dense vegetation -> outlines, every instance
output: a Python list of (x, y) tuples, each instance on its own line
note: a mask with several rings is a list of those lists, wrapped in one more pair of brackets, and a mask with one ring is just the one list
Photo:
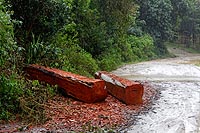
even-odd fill
[[(109, 71), (115, 69), (122, 63), (133, 62), (152, 59), (156, 57), (166, 55), (167, 51), (164, 45), (164, 41), (176, 41), (181, 43), (185, 43), (188, 47), (200, 48), (199, 27), (200, 21), (200, 3), (195, 0), (135, 0), (0, 0), (0, 80), (0, 119), (7, 119), (11, 118), (13, 113), (19, 113), (24, 115), (28, 114), (32, 116), (39, 122), (44, 114), (42, 104), (50, 97), (55, 94), (52, 87), (42, 85), (36, 81), (30, 81), (24, 78), (23, 67), (29, 64), (35, 63), (47, 66), (53, 67), (91, 77), (97, 70), (105, 70)], [(39, 94), (42, 97), (34, 97)]]

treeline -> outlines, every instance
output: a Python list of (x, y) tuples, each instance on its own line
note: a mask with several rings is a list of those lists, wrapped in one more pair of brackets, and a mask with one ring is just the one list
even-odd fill
[[(11, 13), (11, 21), (14, 22), (13, 33), (15, 44), (21, 57), (20, 61), (17, 65), (36, 63), (52, 67), (55, 67), (88, 76), (93, 75), (93, 73), (99, 69), (106, 70), (113, 70), (123, 62), (127, 62), (153, 58), (155, 58), (153, 41), (152, 37), (146, 33), (140, 36), (137, 36), (131, 33), (128, 33), (128, 30), (135, 25), (135, 20), (138, 9), (137, 5), (130, 0), (117, 1), (111, 0), (92, 0), (45, 0), (7, 0), (4, 4)], [(22, 66), (16, 66), (20, 68)]]
[[(54, 67), (87, 76), (92, 76), (98, 70), (105, 70), (109, 71), (115, 69), (122, 63), (139, 61), (152, 59), (167, 54), (167, 51), (164, 45), (164, 41), (177, 41), (183, 35), (189, 35), (194, 43), (199, 34), (199, 14), (199, 2), (195, 0), (113, 0), (0, 0), (0, 82), (0, 118), (5, 119), (9, 118), (13, 112), (19, 111), (30, 113), (29, 109), (34, 110), (33, 114), (38, 112), (37, 110), (42, 108), (38, 106), (51, 96), (52, 92), (52, 88), (41, 85), (35, 81), (33, 82), (24, 79), (22, 68), (28, 64), (35, 63), (51, 67)], [(45, 94), (43, 100), (35, 99), (38, 93)], [(32, 99), (37, 102), (29, 102), (23, 99)], [(44, 92), (35, 92), (35, 88), (40, 88), (39, 90)], [(47, 90), (41, 88), (46, 88)]]
[(200, 49), (200, 10), (199, 5), (200, 7), (200, 2), (197, 0), (136, 0), (139, 6), (139, 14), (136, 20), (137, 27), (141, 27), (142, 31), (144, 31), (150, 34), (152, 38), (153, 37), (156, 48), (159, 55), (167, 52), (165, 46), (163, 45), (165, 41), (169, 41), (186, 45), (188, 47), (192, 47), (196, 49)]

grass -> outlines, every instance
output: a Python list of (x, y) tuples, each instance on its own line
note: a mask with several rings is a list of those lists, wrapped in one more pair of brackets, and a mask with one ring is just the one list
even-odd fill
[[(191, 48), (193, 47), (187, 48), (186, 48), (184, 44), (179, 44), (167, 42), (164, 44), (169, 48), (177, 49), (175, 48), (180, 49), (189, 53), (194, 54), (200, 54), (200, 50), (199, 49)], [(200, 58), (199, 60), (195, 60), (191, 61), (191, 63), (197, 66), (200, 66)]]
[(200, 52), (200, 50), (196, 48), (190, 47), (188, 48), (183, 44), (178, 43), (180, 44), (176, 43), (178, 44), (175, 43), (167, 42), (165, 44), (167, 47), (178, 48), (185, 51), (189, 53), (199, 54)]
[(200, 60), (199, 62), (194, 65), (200, 66)]

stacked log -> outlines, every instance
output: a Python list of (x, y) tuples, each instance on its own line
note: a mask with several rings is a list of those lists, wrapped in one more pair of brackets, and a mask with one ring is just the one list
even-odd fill
[(100, 72), (95, 73), (95, 78), (97, 78), (105, 81), (106, 83), (106, 88), (109, 93), (118, 99), (125, 103), (129, 105), (138, 104), (142, 104), (142, 98), (144, 90), (143, 86), (138, 82), (134, 82), (123, 78), (121, 78), (115, 75), (104, 71), (100, 71)]
[(105, 83), (103, 80), (89, 78), (75, 74), (61, 70), (53, 68), (46, 67), (34, 64), (26, 67), (25, 70), (27, 73), (30, 79), (36, 80), (43, 81), (49, 84), (54, 85), (58, 85), (58, 87), (63, 88), (66, 93), (71, 96), (84, 102), (89, 103), (99, 102), (105, 100), (106, 96), (107, 98), (107, 93)]

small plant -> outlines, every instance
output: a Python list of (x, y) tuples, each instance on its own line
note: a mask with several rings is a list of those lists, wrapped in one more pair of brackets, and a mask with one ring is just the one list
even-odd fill
[(22, 111), (21, 116), (22, 114), (22, 118), (26, 118), (28, 122), (39, 123), (43, 123), (49, 118), (46, 118), (45, 105), (45, 104), (48, 100), (49, 99), (56, 94), (57, 86), (53, 87), (49, 85), (43, 85), (37, 80), (31, 81), (27, 80), (26, 83), (26, 87), (23, 88), (24, 93), (20, 98), (20, 107)]
[(155, 48), (154, 46), (152, 37), (148, 36), (150, 35), (146, 35), (139, 37), (135, 37), (137, 36), (130, 35), (128, 39), (128, 43), (130, 43), (132, 48), (133, 54), (134, 57), (135, 55), (135, 61), (146, 60), (153, 58), (155, 58), (156, 54), (155, 53)]
[(85, 123), (87, 124), (83, 126), (83, 131), (81, 132), (86, 133), (116, 133), (118, 132), (112, 129), (106, 129), (91, 125), (91, 123), (89, 122), (87, 123)]
[(0, 119), (8, 120), (10, 117), (15, 116), (12, 114), (15, 114), (20, 111), (19, 102), (19, 98), (23, 93), (21, 84), (19, 80), (16, 80), (16, 76), (15, 75), (11, 75), (8, 79), (4, 74), (0, 75), (0, 113)]
[(1, 74), (0, 77), (0, 119), (3, 120), (8, 120), (15, 117), (16, 114), (19, 114), (24, 121), (25, 119), (29, 122), (40, 123), (44, 122), (47, 120), (45, 112), (45, 104), (49, 98), (50, 98), (56, 94), (57, 86), (53, 87), (49, 85), (43, 85), (36, 80), (32, 81), (23, 79), (16, 74), (13, 74), (9, 76), (5, 76), (5, 74)]
[(41, 60), (41, 59), (45, 53), (45, 51), (46, 53), (44, 44), (40, 39), (40, 37), (39, 37), (36, 39), (34, 34), (32, 34), (33, 41), (29, 44), (28, 43), (25, 53), (26, 51), (25, 55), (26, 53), (26, 57), (25, 60), (26, 58), (26, 62), (27, 64), (34, 63), (35, 63)]

